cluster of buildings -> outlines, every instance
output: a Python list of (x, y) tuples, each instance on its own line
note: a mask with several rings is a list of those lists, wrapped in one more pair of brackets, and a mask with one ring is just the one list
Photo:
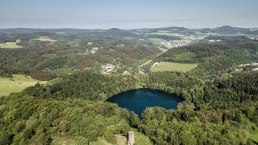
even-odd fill
[(222, 40), (209, 40), (209, 43), (220, 42)]
[(159, 66), (160, 64), (160, 62), (156, 62), (152, 65), (155, 66)]
[(87, 45), (89, 46), (93, 45), (93, 42), (88, 42)]
[(191, 41), (203, 39), (205, 37), (194, 36), (196, 35), (189, 35), (191, 36), (186, 36), (182, 38), (185, 40), (191, 40)]
[(254, 68), (253, 71), (258, 71), (258, 68)]
[[(102, 70), (101, 73), (107, 75), (111, 74), (111, 73), (115, 72), (115, 69), (119, 67), (113, 64), (107, 64), (102, 66)], [(125, 70), (122, 74), (124, 76), (128, 76), (132, 74), (129, 72), (129, 71)], [(138, 74), (144, 75), (145, 74), (144, 70), (140, 68)]]
[(244, 67), (248, 66), (257, 67), (252, 69), (254, 70), (252, 71), (258, 71), (258, 63), (250, 63), (248, 64), (242, 64), (239, 66)]
[(171, 41), (167, 42), (161, 42), (160, 44), (168, 48), (173, 48), (187, 45), (188, 43), (177, 41)]
[(258, 63), (250, 63), (248, 64), (243, 64), (239, 65), (242, 67), (249, 66), (258, 66)]
[(113, 72), (116, 67), (116, 65), (111, 64), (107, 64), (103, 66), (102, 67), (102, 74), (109, 74)]
[(127, 75), (131, 75), (131, 73), (127, 71), (124, 71), (122, 75), (126, 76)]
[(91, 54), (93, 54), (97, 52), (98, 49), (99, 51), (99, 48), (97, 47), (93, 47), (90, 51)]
[(192, 35), (188, 36), (184, 36), (183, 35), (182, 40), (174, 40), (166, 42), (161, 42), (160, 44), (168, 48), (173, 48), (178, 47), (185, 46), (197, 40), (200, 40), (206, 37), (204, 36), (199, 36)]
[(95, 54), (98, 50), (104, 48), (102, 47), (98, 48), (100, 47), (94, 47), (90, 49), (86, 49), (83, 53), (82, 55), (93, 54)]
[(258, 36), (254, 36), (252, 35), (247, 38), (249, 38), (253, 40), (258, 41)]

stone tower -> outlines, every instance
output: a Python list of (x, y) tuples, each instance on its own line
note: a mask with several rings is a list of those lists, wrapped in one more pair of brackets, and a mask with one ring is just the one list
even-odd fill
[(128, 132), (128, 145), (134, 145), (135, 143), (134, 137), (134, 133), (135, 132), (132, 131)]

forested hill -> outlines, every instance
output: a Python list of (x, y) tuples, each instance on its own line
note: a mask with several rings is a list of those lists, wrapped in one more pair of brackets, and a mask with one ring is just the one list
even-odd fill
[(41, 85), (38, 84), (32, 87), (30, 87), (24, 90), (24, 93), (27, 94), (37, 97), (47, 98), (64, 99), (82, 99), (96, 101), (96, 100), (100, 101), (104, 101), (113, 95), (127, 90), (134, 89), (135, 87), (136, 80), (132, 77), (128, 76), (129, 77), (123, 76), (106, 76), (99, 74), (91, 72), (85, 72), (83, 73), (76, 73), (70, 76), (67, 76), (63, 78), (63, 80), (53, 84), (54, 85), (49, 85), (45, 87)]
[[(245, 63), (251, 60), (251, 59), (255, 59), (256, 54), (258, 47), (256, 43), (240, 43), (242, 44), (236, 43), (226, 43), (223, 42), (219, 43), (208, 44), (204, 43), (199, 43), (181, 47), (173, 49), (170, 50), (160, 56), (159, 59), (166, 61), (169, 61), (191, 63), (202, 62), (211, 58), (221, 57), (221, 58), (225, 57), (227, 59), (231, 62), (238, 64), (243, 63)], [(188, 57), (177, 59), (176, 55), (182, 55), (182, 53), (187, 53), (191, 54), (192, 57)], [(248, 53), (245, 55), (241, 55), (245, 52)], [(238, 56), (242, 56), (242, 58), (238, 58)]]
[[(219, 74), (222, 74), (231, 70), (232, 67), (236, 67), (238, 65), (245, 64), (258, 61), (258, 46), (257, 42), (254, 42), (244, 37), (232, 37), (234, 38), (228, 37), (216, 37), (219, 38), (223, 38), (224, 40), (214, 43), (198, 43), (172, 49), (164, 53), (157, 58), (156, 57), (156, 61), (164, 61), (182, 63), (199, 63), (198, 67), (191, 71), (190, 74), (197, 76), (202, 77)], [(243, 41), (239, 41), (239, 39), (242, 40)]]
[[(257, 140), (258, 132), (257, 128), (258, 124), (258, 98), (257, 94), (258, 82), (258, 73), (248, 73), (244, 74), (238, 74), (229, 79), (223, 80), (217, 80), (204, 85), (204, 89), (196, 86), (189, 90), (189, 96), (193, 97), (189, 104), (189, 102), (185, 102), (178, 106), (178, 110), (167, 110), (160, 108), (151, 108), (146, 110), (143, 114), (143, 121), (140, 127), (151, 139), (156, 144), (253, 144), (251, 145), (257, 144)], [(247, 133), (249, 129), (251, 134)]]
[(181, 73), (165, 72), (154, 73), (149, 76), (141, 79), (150, 88), (162, 90), (168, 92), (177, 92), (183, 96), (185, 101), (180, 104), (176, 110), (167, 110), (158, 107), (150, 108), (144, 111), (141, 120), (134, 114), (109, 103), (101, 101), (107, 97), (128, 89), (136, 83), (133, 78), (128, 80), (122, 79), (116, 76), (105, 76), (89, 72), (80, 72), (80, 73), (68, 76), (60, 80), (55, 83), (44, 86), (38, 84), (34, 87), (29, 88), (21, 93), (14, 94), (10, 96), (0, 98), (0, 126), (1, 128), (0, 133), (1, 143), (6, 144), (50, 144), (59, 140), (69, 139), (72, 143), (86, 144), (90, 141), (93, 142), (102, 137), (112, 144), (116, 142), (115, 135), (125, 135), (128, 131), (133, 129), (138, 130), (136, 141), (140, 144), (151, 144), (150, 139), (153, 144), (163, 145), (176, 144), (248, 144), (253, 145), (257, 142), (258, 124), (258, 95), (258, 72), (240, 73), (236, 74), (229, 78), (221, 78), (217, 79), (212, 82), (204, 82)]
[[(46, 80), (53, 78), (54, 74), (67, 73), (71, 73), (77, 70), (82, 70), (89, 69), (101, 71), (103, 66), (110, 64), (116, 65), (120, 72), (130, 69), (136, 69), (141, 62), (154, 57), (161, 51), (151, 43), (146, 41), (132, 40), (98, 37), (93, 37), (85, 35), (70, 35), (41, 32), (43, 33), (21, 34), (6, 34), (0, 35), (0, 76), (10, 76), (17, 73), (31, 75), (33, 78), (35, 73), (39, 74), (46, 73), (44, 74), (50, 73), (50, 77), (46, 76)], [(40, 77), (36, 77), (36, 79), (44, 79), (43, 75)]]

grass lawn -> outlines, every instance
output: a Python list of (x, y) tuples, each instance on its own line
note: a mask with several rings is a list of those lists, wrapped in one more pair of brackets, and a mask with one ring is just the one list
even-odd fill
[(161, 42), (167, 43), (168, 41), (162, 39), (156, 38), (148, 38), (150, 39), (146, 39), (154, 43), (163, 43)]
[(21, 48), (23, 47), (16, 44), (20, 42), (20, 40), (15, 41), (17, 42), (12, 42), (0, 43), (0, 48), (7, 48), (14, 49)]
[(58, 41), (53, 39), (52, 39), (48, 36), (38, 36), (40, 37), (34, 40), (49, 42), (53, 42)]
[(41, 82), (32, 78), (28, 76), (20, 75), (13, 75), (13, 78), (4, 78), (0, 77), (0, 96), (9, 95), (11, 93), (19, 92), (21, 91), (27, 87), (32, 86), (39, 82), (42, 83), (46, 83), (42, 81)]
[(169, 71), (173, 71), (186, 72), (191, 70), (197, 67), (199, 65), (197, 64), (193, 64), (179, 63), (163, 62), (162, 62), (157, 66), (152, 66), (151, 69), (152, 72), (156, 72)]

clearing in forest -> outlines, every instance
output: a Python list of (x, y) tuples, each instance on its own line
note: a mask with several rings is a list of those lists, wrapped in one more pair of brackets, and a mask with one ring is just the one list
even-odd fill
[(151, 71), (154, 72), (170, 71), (172, 71), (185, 72), (190, 71), (198, 66), (198, 64), (196, 63), (179, 63), (165, 62), (161, 62), (157, 65), (153, 65), (151, 68)]
[(38, 36), (40, 37), (34, 40), (36, 40), (46, 42), (54, 42), (58, 40), (51, 39), (49, 36)]
[(21, 48), (23, 47), (16, 44), (20, 42), (20, 40), (15, 41), (17, 42), (12, 42), (0, 43), (0, 48), (5, 48), (14, 49)]
[(43, 81), (39, 81), (32, 78), (28, 76), (20, 75), (13, 75), (13, 77), (11, 78), (6, 78), (0, 77), (0, 96), (9, 95), (10, 93), (14, 93), (19, 92), (23, 90), (27, 87), (32, 86), (39, 82), (40, 83), (44, 83)]

